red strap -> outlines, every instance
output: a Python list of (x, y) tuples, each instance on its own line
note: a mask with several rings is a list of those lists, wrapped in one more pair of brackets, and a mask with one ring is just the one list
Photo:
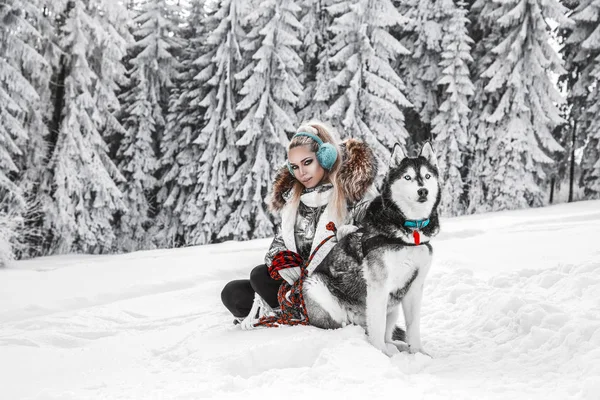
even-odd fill
[(413, 236), (415, 244), (415, 245), (419, 245), (420, 243), (420, 235), (418, 231), (416, 230), (414, 231), (413, 232)]

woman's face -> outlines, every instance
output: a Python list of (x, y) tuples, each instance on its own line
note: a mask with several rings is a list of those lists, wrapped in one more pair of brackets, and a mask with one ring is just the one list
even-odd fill
[(302, 145), (290, 149), (288, 153), (288, 160), (294, 173), (294, 177), (299, 181), (307, 188), (311, 188), (318, 185), (326, 174), (326, 170), (318, 163), (316, 153), (311, 151), (308, 145)]

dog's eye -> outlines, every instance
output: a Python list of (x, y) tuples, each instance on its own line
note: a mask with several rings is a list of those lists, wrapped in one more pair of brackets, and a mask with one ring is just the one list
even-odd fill
[(405, 180), (410, 181), (411, 179), (412, 178), (408, 175), (405, 175), (404, 178)]
[(430, 179), (431, 177), (431, 175), (430, 174), (426, 174), (425, 177), (425, 179)]

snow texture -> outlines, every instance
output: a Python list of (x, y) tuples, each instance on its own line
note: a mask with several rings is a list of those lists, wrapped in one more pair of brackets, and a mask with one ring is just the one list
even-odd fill
[(337, 330), (322, 330), (312, 327), (267, 328), (242, 332), (220, 302), (220, 291), (227, 281), (247, 276), (252, 267), (261, 262), (270, 239), (105, 256), (64, 255), (16, 262), (13, 267), (0, 270), (0, 386), (3, 399), (136, 399), (261, 398), (337, 398), (514, 399), (598, 399), (600, 386), (600, 250), (596, 241), (600, 234), (600, 201), (593, 201), (522, 211), (503, 212), (443, 220), (442, 231), (434, 241), (434, 261), (424, 291), (422, 332), (425, 349), (434, 357), (401, 353), (390, 359), (369, 345), (361, 328), (352, 326)]

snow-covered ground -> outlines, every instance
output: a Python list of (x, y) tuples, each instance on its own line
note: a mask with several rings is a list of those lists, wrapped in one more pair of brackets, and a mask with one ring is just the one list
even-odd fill
[(434, 241), (434, 262), (424, 291), (422, 333), (425, 348), (432, 356), (400, 354), (390, 359), (369, 345), (361, 328), (353, 327), (330, 331), (307, 327), (266, 328), (241, 332), (220, 302), (220, 290), (228, 280), (246, 277), (253, 266), (260, 264), (270, 239), (108, 256), (57, 256), (18, 262), (12, 267), (0, 270), (0, 399), (107, 399), (296, 398), (309, 399), (313, 396), (358, 399), (400, 398), (425, 399), (600, 399), (600, 202), (583, 202), (540, 209), (463, 217), (442, 221), (442, 232)]

